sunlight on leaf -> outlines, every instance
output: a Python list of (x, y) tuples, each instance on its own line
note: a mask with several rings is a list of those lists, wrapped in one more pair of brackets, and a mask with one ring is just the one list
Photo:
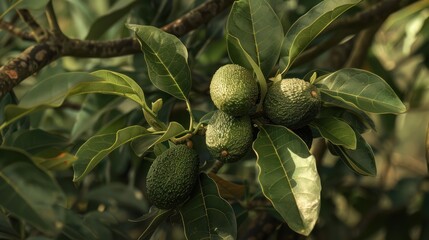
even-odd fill
[(349, 149), (356, 149), (356, 140), (355, 131), (345, 122), (337, 118), (333, 117), (323, 117), (321, 118), (317, 118), (312, 121), (311, 126), (317, 129), (321, 136), (332, 142), (333, 144), (337, 145), (341, 145)]
[(253, 144), (253, 148), (257, 156), (257, 165), (259, 169), (259, 180), (264, 194), (272, 203), (274, 207), (286, 222), (290, 228), (298, 233), (308, 236), (312, 230), (318, 218), (321, 201), (320, 197), (321, 187), (320, 178), (317, 171), (315, 158), (310, 153), (305, 143), (296, 135), (293, 132), (282, 126), (272, 125), (262, 125), (257, 137)]

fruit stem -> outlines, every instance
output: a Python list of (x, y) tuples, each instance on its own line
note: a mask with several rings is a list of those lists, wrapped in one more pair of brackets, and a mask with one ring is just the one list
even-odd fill
[(187, 111), (189, 112), (190, 118), (189, 131), (192, 132), (193, 130), (194, 119), (191, 106), (189, 101), (186, 97), (185, 101), (187, 106)]
[(217, 174), (219, 170), (223, 167), (224, 163), (224, 162), (217, 160), (216, 160), (212, 167), (211, 166), (210, 173)]

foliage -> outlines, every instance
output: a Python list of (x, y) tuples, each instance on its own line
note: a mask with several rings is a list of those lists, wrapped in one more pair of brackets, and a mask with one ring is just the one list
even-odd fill
[[(335, 68), (325, 67), (330, 60), (328, 54), (297, 64), (309, 48), (316, 46), (328, 37), (322, 33), (337, 19), (365, 9), (369, 1), (351, 0), (343, 1), (327, 0), (316, 3), (275, 0), (237, 0), (224, 14), (180, 38), (158, 27), (179, 17), (203, 1), (106, 1), (88, 3), (68, 1), (56, 4), (59, 24), (73, 24), (68, 33), (94, 40), (131, 36), (140, 43), (141, 53), (108, 60), (64, 58), (42, 70), (29, 82), (0, 98), (0, 238), (17, 239), (45, 237), (51, 239), (238, 239), (250, 232), (254, 221), (261, 214), (267, 214), (278, 227), (271, 234), (279, 238), (300, 235), (326, 239), (338, 238), (361, 239), (376, 237), (390, 239), (413, 238), (417, 228), (422, 239), (428, 235), (418, 220), (429, 220), (427, 204), (429, 193), (425, 186), (424, 172), (411, 173), (399, 179), (392, 178), (389, 172), (396, 154), (407, 155), (411, 144), (400, 145), (414, 137), (398, 126), (412, 127), (410, 123), (426, 113), (428, 62), (418, 61), (419, 49), (429, 40), (427, 14), (419, 3), (403, 9), (388, 19), (380, 30), (387, 34), (400, 34), (392, 42), (376, 38), (366, 58), (364, 65)], [(258, 85), (258, 101), (250, 115), (253, 125), (252, 146), (238, 162), (224, 164), (211, 156), (205, 141), (205, 131), (216, 108), (209, 96), (210, 81), (216, 70), (229, 63), (237, 64), (253, 72)], [(146, 175), (154, 159), (173, 146), (183, 143), (199, 152), (200, 172), (191, 194), (184, 203), (172, 209), (158, 209), (150, 204), (146, 194)], [(307, 125), (312, 130), (303, 137), (297, 130), (274, 124), (265, 117), (263, 103), (268, 89), (274, 81), (294, 77), (305, 79), (321, 92), (322, 106), (319, 115)], [(50, 1), (31, 2), (23, 0), (0, 4), (4, 19), (11, 18), (17, 9), (30, 9), (35, 14), (42, 10)], [(410, 77), (390, 67), (397, 60), (414, 62), (401, 68), (411, 68), (418, 73)], [(22, 49), (24, 43), (14, 39), (12, 44), (1, 41), (9, 54)], [(403, 46), (405, 54), (389, 59), (386, 54), (399, 46)], [(392, 218), (410, 220), (402, 230), (396, 228)], [(403, 22), (420, 29), (414, 32), (402, 26)], [(414, 160), (419, 144), (409, 158)], [(312, 147), (304, 139), (313, 139)], [(398, 75), (408, 80), (404, 85)]]

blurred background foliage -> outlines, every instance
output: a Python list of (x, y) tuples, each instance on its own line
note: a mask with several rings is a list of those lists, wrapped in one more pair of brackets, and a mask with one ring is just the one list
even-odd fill
[[(421, 239), (429, 239), (429, 182), (427, 165), (429, 104), (429, 1), (418, 1), (413, 4), (391, 15), (378, 30), (368, 51), (362, 68), (375, 73), (385, 79), (407, 105), (408, 112), (399, 116), (387, 115), (372, 115), (377, 131), (368, 131), (364, 136), (374, 149), (378, 171), (377, 177), (362, 177), (355, 174), (335, 156), (324, 149), (313, 149), (319, 146), (318, 139), (314, 140), (312, 150), (323, 156), (317, 164), (322, 181), (322, 206), (319, 220), (310, 239)], [(86, 223), (94, 227), (104, 239), (119, 239), (124, 233), (110, 231), (109, 226), (121, 226), (115, 229), (130, 233), (135, 239), (140, 233), (138, 224), (126, 221), (137, 218), (149, 210), (141, 190), (148, 163), (137, 159), (127, 145), (115, 151), (86, 178), (80, 186), (74, 186), (71, 180), (73, 175), (71, 168), (55, 172), (55, 176), (68, 197), (69, 208), (82, 215)], [(30, 129), (40, 129), (56, 140), (56, 149), (74, 152), (83, 141), (98, 132), (110, 132), (130, 124), (142, 124), (143, 118), (134, 103), (115, 96), (95, 95), (69, 97), (62, 107), (37, 112), (15, 123), (12, 128), (20, 131), (6, 132), (2, 136), (11, 136), (14, 145), (31, 144), (41, 133), (30, 132)], [(115, 39), (131, 35), (124, 25), (125, 22), (162, 27), (203, 2), (203, 0), (99, 0), (93, 1), (77, 0), (53, 1), (60, 24), (66, 35), (75, 38), (100, 40)], [(100, 69), (108, 69), (124, 73), (136, 80), (142, 87), (149, 102), (163, 97), (164, 107), (160, 114), (161, 118), (182, 122), (187, 121), (185, 105), (156, 89), (149, 81), (142, 53), (128, 56), (105, 59), (86, 59), (66, 57), (53, 63), (14, 89), (18, 98), (39, 80), (58, 73), (70, 71), (91, 72)], [(227, 15), (226, 11), (207, 24), (181, 38), (188, 48), (193, 80), (191, 99), (195, 112), (201, 116), (214, 108), (208, 93), (210, 79), (216, 69), (229, 62), (224, 36), (224, 28)], [(259, 210), (267, 208), (254, 203), (261, 195), (257, 186), (249, 185), (243, 190), (244, 200), (240, 200), (244, 208), (235, 204), (240, 232), (247, 232), (254, 220), (260, 217)], [(320, 1), (302, 0), (272, 0), (272, 4), (286, 29), (300, 16)], [(344, 53), (334, 48), (294, 69), (292, 74), (302, 76), (316, 69), (330, 71), (338, 67), (332, 63)], [(221, 169), (220, 176), (238, 183), (245, 183), (256, 175), (254, 157), (250, 153), (244, 165), (231, 164)], [(6, 31), (0, 31), (0, 60), (2, 64), (28, 47), (30, 43), (11, 37)], [(174, 216), (154, 234), (153, 239), (183, 239), (179, 216)], [(13, 222), (8, 222), (0, 213), (0, 229), (6, 229), (16, 235), (20, 234)], [(288, 230), (280, 226), (271, 239), (281, 239)], [(377, 1), (366, 1), (346, 14), (352, 14)], [(0, 1), (0, 12), (5, 12), (14, 1)], [(16, 96), (8, 95), (0, 101), (1, 106), (15, 101)], [(31, 12), (44, 25), (43, 11), (35, 9)], [(13, 10), (3, 17), (13, 22)], [(202, 137), (195, 137), (194, 144), (203, 145)], [(63, 145), (59, 144), (57, 137), (63, 139)], [(314, 42), (323, 41), (323, 35)], [(209, 154), (203, 154), (210, 161)], [(340, 44), (347, 44), (347, 39)], [(76, 216), (70, 213), (71, 219)]]

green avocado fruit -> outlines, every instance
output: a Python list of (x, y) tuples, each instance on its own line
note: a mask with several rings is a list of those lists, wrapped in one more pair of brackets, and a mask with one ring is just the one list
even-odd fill
[(166, 150), (156, 158), (149, 169), (146, 180), (147, 197), (155, 206), (161, 209), (174, 209), (184, 202), (190, 195), (198, 178), (199, 166), (199, 159), (195, 150), (189, 148), (185, 145), (176, 145)]
[(252, 124), (249, 116), (235, 117), (219, 110), (214, 113), (207, 126), (206, 137), (206, 145), (212, 157), (225, 163), (229, 163), (234, 162), (242, 158), (249, 150), (253, 141)]
[(212, 78), (210, 86), (210, 95), (216, 107), (228, 114), (234, 116), (243, 116), (248, 114), (255, 109), (256, 102), (258, 98), (258, 86), (256, 80), (253, 75), (253, 72), (241, 66), (234, 64), (228, 64), (219, 68), (215, 73)]
[(285, 79), (273, 83), (271, 87), (268, 90), (263, 105), (265, 114), (273, 123), (285, 126), (291, 129), (298, 129), (310, 123), (319, 113), (321, 106), (321, 99), (319, 90), (313, 85), (301, 79), (295, 78)]

